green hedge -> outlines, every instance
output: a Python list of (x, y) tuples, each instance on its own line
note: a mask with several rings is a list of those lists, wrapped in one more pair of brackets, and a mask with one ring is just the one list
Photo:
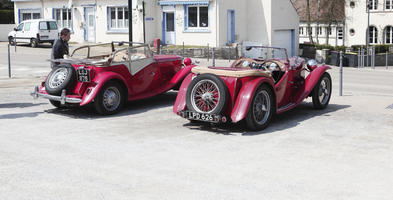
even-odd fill
[(0, 24), (12, 24), (16, 23), (14, 21), (14, 10), (0, 10)]
[[(379, 45), (370, 45), (370, 47), (375, 47), (375, 51), (377, 54), (380, 53), (384, 53), (389, 52), (389, 48), (392, 47), (393, 47), (393, 45), (390, 45), (383, 44)], [(366, 47), (366, 45), (352, 45), (351, 47), (352, 51), (357, 52), (358, 52), (358, 48), (359, 49), (363, 46), (364, 50)]]

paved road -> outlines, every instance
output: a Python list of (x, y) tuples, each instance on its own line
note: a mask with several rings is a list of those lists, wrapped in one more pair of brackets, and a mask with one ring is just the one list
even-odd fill
[[(16, 74), (14, 79), (0, 77), (0, 200), (27, 199), (217, 199), (392, 199), (391, 186), (393, 182), (393, 71), (380, 68), (376, 70), (344, 68), (344, 96), (338, 96), (338, 68), (333, 68), (330, 72), (334, 81), (331, 103), (326, 110), (314, 110), (309, 99), (294, 110), (278, 115), (266, 130), (258, 132), (246, 132), (239, 125), (214, 127), (202, 124), (192, 124), (170, 112), (177, 93), (171, 92), (148, 100), (129, 103), (124, 111), (114, 116), (104, 117), (96, 115), (92, 109), (54, 109), (45, 99), (33, 100), (28, 94), (41, 80), (46, 72)], [(26, 57), (21, 55), (19, 63), (34, 63), (39, 67), (44, 58), (32, 53), (33, 61), (23, 61)], [(221, 66), (229, 61), (218, 61)], [(37, 49), (45, 53), (49, 49)], [(40, 69), (46, 70), (44, 63)], [(1, 68), (4, 61), (0, 59)]]

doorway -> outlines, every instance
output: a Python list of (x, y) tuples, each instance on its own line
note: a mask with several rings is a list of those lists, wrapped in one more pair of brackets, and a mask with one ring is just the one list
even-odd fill
[(175, 44), (175, 16), (174, 12), (165, 12), (163, 13), (164, 23), (163, 25), (165, 37), (164, 38), (165, 44)]
[(85, 7), (85, 40), (92, 43), (95, 43), (96, 39), (95, 28), (95, 14), (94, 7)]

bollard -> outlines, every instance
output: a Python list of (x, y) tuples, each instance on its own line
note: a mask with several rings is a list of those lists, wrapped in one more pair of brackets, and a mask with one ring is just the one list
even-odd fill
[(207, 43), (207, 61), (209, 62), (210, 53), (209, 50), (210, 52), (209, 47), (209, 43)]
[(362, 46), (361, 51), (361, 67), (364, 68), (365, 67), (364, 62), (364, 50)]
[(388, 69), (388, 52), (386, 52), (386, 69)]
[(184, 43), (183, 41), (182, 52), (182, 53), (183, 58), (185, 54), (185, 50)]
[(16, 45), (17, 47), (16, 38), (16, 34), (14, 38), (14, 42), (15, 50), (14, 49), (15, 53), (17, 50)]
[(231, 62), (231, 48), (229, 46), (228, 52), (228, 54), (229, 60), (227, 61)]
[(11, 78), (11, 66), (10, 51), (10, 44), (8, 44), (8, 66), (9, 78)]
[(339, 90), (339, 96), (342, 96), (343, 84), (343, 53), (344, 52), (340, 51), (340, 65), (339, 63), (340, 67), (340, 75)]
[(360, 69), (361, 63), (361, 51), (359, 47), (358, 52), (358, 69)]
[(213, 46), (212, 51), (212, 66), (215, 66), (215, 49)]
[(373, 46), (372, 49), (372, 68), (375, 69), (375, 46)]

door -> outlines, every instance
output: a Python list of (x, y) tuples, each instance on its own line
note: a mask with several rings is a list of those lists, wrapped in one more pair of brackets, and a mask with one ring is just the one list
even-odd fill
[(174, 12), (164, 12), (164, 18), (165, 40), (165, 44), (175, 44), (175, 17)]
[(227, 17), (227, 44), (230, 45), (234, 43), (235, 41), (235, 11), (233, 10), (228, 10)]
[[(275, 47), (285, 48), (287, 51), (288, 57), (294, 56), (295, 41), (294, 36), (294, 31), (292, 30), (278, 30), (274, 31), (272, 46)], [(285, 57), (285, 55), (284, 55), (278, 55), (276, 56)]]
[(86, 33), (86, 37), (85, 39), (86, 41), (94, 43), (96, 39), (95, 38), (96, 34), (95, 33), (95, 14), (94, 7), (86, 7), (85, 10), (85, 21), (86, 25), (85, 29)]
[(40, 39), (43, 40), (49, 40), (49, 36), (50, 32), (49, 27), (49, 23), (46, 21), (40, 21), (39, 23), (39, 27), (38, 32), (40, 36)]

